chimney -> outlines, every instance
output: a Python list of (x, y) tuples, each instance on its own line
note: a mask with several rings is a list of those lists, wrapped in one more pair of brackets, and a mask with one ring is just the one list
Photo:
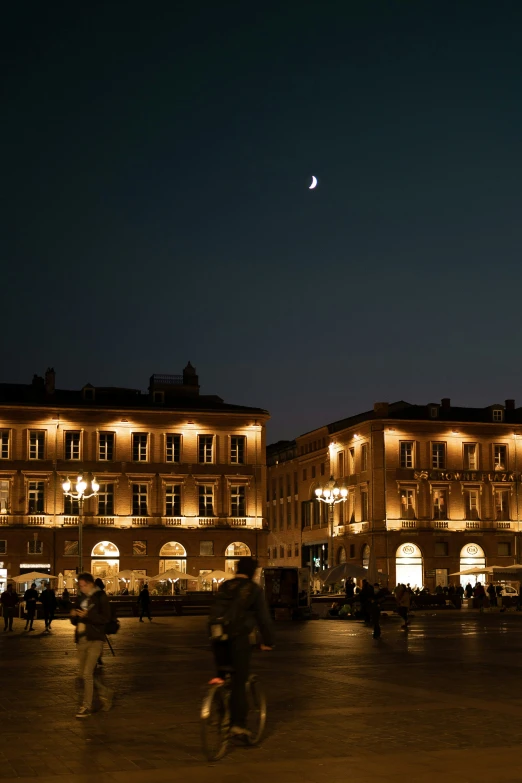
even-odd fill
[(45, 375), (45, 386), (46, 394), (53, 395), (55, 391), (55, 372), (54, 368), (47, 368)]
[(451, 405), (451, 402), (450, 398), (442, 398), (441, 401), (441, 405), (442, 409), (446, 410), (450, 409)]
[(515, 410), (515, 400), (513, 399), (506, 399), (505, 402), (505, 409), (511, 411)]
[(374, 412), (377, 417), (388, 417), (389, 413), (389, 402), (375, 402), (374, 405)]
[(198, 377), (196, 373), (196, 369), (191, 365), (190, 360), (187, 365), (183, 371), (183, 386), (194, 386), (199, 388), (199, 384)]

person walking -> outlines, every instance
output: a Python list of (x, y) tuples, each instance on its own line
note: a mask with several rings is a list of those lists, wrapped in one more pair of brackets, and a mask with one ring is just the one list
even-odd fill
[[(105, 590), (105, 585), (101, 578), (96, 578), (94, 582), (95, 586), (102, 592), (106, 595)], [(97, 661), (97, 666), (101, 667), (104, 665), (103, 660), (103, 656), (101, 653)]]
[(40, 601), (42, 602), (45, 624), (45, 631), (48, 632), (51, 630), (51, 626), (56, 611), (57, 601), (54, 589), (52, 589), (48, 581), (45, 588), (40, 595)]
[(76, 714), (77, 719), (87, 718), (92, 714), (94, 690), (96, 688), (104, 712), (112, 707), (113, 692), (102, 683), (95, 675), (96, 664), (103, 651), (103, 645), (106, 637), (105, 628), (111, 617), (109, 600), (106, 594), (95, 585), (93, 576), (89, 573), (81, 573), (78, 577), (78, 587), (80, 594), (77, 598), (71, 613), (71, 622), (75, 627), (75, 637), (78, 647), (79, 674), (83, 681), (84, 690), (82, 703)]
[(401, 628), (406, 630), (409, 626), (408, 613), (410, 607), (411, 599), (409, 592), (404, 584), (401, 584), (396, 587), (395, 595), (397, 602), (397, 609), (399, 616), (403, 619), (404, 623)]
[(494, 586), (491, 582), (488, 586), (487, 591), (488, 596), (490, 604), (490, 607), (493, 608), (497, 606), (497, 602), (496, 591)]
[(151, 623), (152, 620), (150, 610), (150, 596), (147, 583), (145, 584), (138, 597), (137, 602), (140, 607), (140, 613), (139, 622), (143, 622), (143, 615), (145, 614), (148, 618)]
[(465, 589), (465, 597), (468, 599), (472, 598), (473, 594), (473, 588), (470, 582), (468, 582)]
[(361, 604), (362, 619), (366, 625), (370, 625), (371, 623), (370, 607), (374, 596), (374, 590), (373, 586), (369, 584), (367, 580), (363, 578), (362, 583), (362, 588), (359, 597)]
[(25, 631), (33, 631), (33, 624), (36, 612), (36, 605), (38, 598), (38, 593), (36, 587), (36, 583), (32, 583), (31, 587), (25, 591), (24, 595), (26, 619)]
[(5, 591), (1, 594), (0, 601), (2, 606), (4, 622), (4, 632), (9, 631), (13, 631), (13, 623), (16, 607), (19, 602), (18, 596), (11, 583), (9, 583)]
[(482, 614), (484, 610), (484, 602), (486, 595), (483, 585), (479, 582), (477, 582), (473, 593), (476, 603), (479, 609)]
[(272, 627), (270, 617), (262, 589), (254, 580), (259, 565), (256, 559), (249, 557), (240, 557), (237, 563), (235, 577), (221, 584), (216, 594), (209, 618), (209, 628), (211, 641), (217, 672), (217, 676), (211, 680), (210, 684), (222, 683), (228, 674), (232, 677), (230, 704), (230, 735), (249, 738), (250, 733), (247, 727), (248, 704), (246, 686), (249, 676), (251, 652), (250, 636), (257, 626), (262, 638), (261, 650), (267, 651), (273, 648)]

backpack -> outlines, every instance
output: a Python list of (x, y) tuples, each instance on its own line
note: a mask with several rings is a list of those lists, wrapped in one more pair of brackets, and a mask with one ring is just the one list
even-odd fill
[(113, 603), (109, 602), (110, 610), (110, 620), (106, 623), (104, 627), (104, 631), (105, 635), (114, 635), (119, 631), (120, 625), (119, 621), (117, 617), (116, 608)]
[(250, 580), (242, 579), (235, 579), (223, 584), (217, 594), (209, 615), (209, 625), (210, 637), (212, 641), (226, 641), (248, 632), (247, 623), (249, 609), (253, 606), (256, 597), (257, 585)]

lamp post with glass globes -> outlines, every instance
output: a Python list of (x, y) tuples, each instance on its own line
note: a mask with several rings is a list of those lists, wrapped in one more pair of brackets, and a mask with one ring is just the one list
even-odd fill
[(87, 481), (83, 477), (82, 475), (78, 475), (75, 485), (75, 491), (71, 491), (71, 481), (69, 477), (62, 483), (62, 488), (65, 496), (78, 501), (79, 518), (78, 527), (78, 541), (79, 569), (78, 573), (82, 573), (83, 569), (83, 504), (85, 500), (97, 495), (99, 490), (99, 485), (94, 476)]
[(317, 500), (326, 504), (328, 508), (330, 540), (328, 562), (329, 567), (334, 566), (333, 557), (333, 539), (334, 517), (334, 506), (338, 504), (346, 501), (348, 494), (348, 490), (344, 485), (340, 487), (332, 475), (329, 481), (323, 486), (316, 488), (315, 493)]

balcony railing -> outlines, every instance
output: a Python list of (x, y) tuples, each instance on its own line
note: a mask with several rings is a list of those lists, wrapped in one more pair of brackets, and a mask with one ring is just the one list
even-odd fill
[(97, 520), (99, 525), (104, 526), (111, 526), (115, 525), (115, 518), (113, 517), (98, 517)]
[[(264, 517), (208, 517), (188, 516), (162, 517), (122, 515), (100, 516), (87, 514), (82, 519), (83, 525), (88, 526), (113, 527), (136, 527), (157, 526), (191, 528), (223, 527), (253, 529), (264, 529)], [(77, 527), (79, 523), (79, 515), (55, 515), (0, 514), (0, 526), (40, 526)]]
[(68, 517), (62, 517), (62, 524), (65, 526), (77, 526), (78, 524), (79, 517), (77, 516), (72, 516)]
[(146, 526), (150, 524), (150, 518), (148, 517), (132, 517), (132, 525), (133, 527), (140, 526)]
[(436, 529), (448, 529), (449, 525), (449, 524), (448, 520), (433, 520), (433, 527)]
[(507, 530), (511, 529), (511, 522), (507, 521), (497, 521), (496, 524), (496, 528), (498, 529)]
[(407, 519), (409, 520), (402, 520), (402, 521), (401, 525), (402, 529), (415, 529), (417, 526), (417, 520), (411, 520)]
[(467, 531), (468, 530), (479, 530), (481, 527), (481, 522), (479, 521), (466, 521), (465, 526)]

